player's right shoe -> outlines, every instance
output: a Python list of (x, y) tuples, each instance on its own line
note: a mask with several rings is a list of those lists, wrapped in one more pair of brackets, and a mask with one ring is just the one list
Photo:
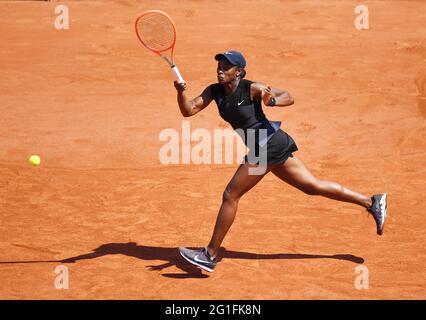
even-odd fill
[(179, 251), (183, 258), (187, 260), (189, 262), (209, 272), (213, 272), (213, 270), (215, 267), (217, 263), (217, 258), (212, 257), (208, 252), (207, 248), (205, 248), (194, 250), (182, 247), (183, 248), (179, 248)]
[(372, 199), (372, 205), (368, 210), (373, 216), (374, 219), (376, 223), (377, 229), (377, 233), (378, 235), (382, 235), (387, 215), (387, 204), (386, 193), (382, 194), (373, 195), (371, 199)]

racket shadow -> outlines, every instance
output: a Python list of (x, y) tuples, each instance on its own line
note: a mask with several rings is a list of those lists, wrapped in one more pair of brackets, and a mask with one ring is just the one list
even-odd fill
[[(95, 259), (103, 256), (110, 255), (119, 254), (147, 261), (164, 261), (164, 263), (147, 266), (148, 270), (153, 271), (161, 271), (167, 268), (174, 266), (185, 273), (164, 273), (160, 275), (164, 277), (179, 279), (196, 278), (208, 278), (209, 276), (200, 272), (202, 271), (182, 258), (179, 253), (177, 247), (163, 247), (139, 245), (133, 241), (128, 243), (112, 243), (104, 244), (95, 249), (91, 252), (59, 260), (29, 261), (0, 261), (0, 264), (50, 263), (77, 263), (77, 261)], [(268, 254), (260, 254), (227, 250), (226, 248), (221, 248), (219, 256), (219, 260), (226, 259), (252, 259), (256, 260), (273, 259), (332, 259), (346, 261), (358, 264), (364, 263), (364, 259), (350, 254), (320, 255), (322, 254), (292, 254), (288, 253)]]

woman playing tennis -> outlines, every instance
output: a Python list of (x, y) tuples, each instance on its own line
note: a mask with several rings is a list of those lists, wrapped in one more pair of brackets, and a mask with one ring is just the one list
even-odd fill
[(186, 117), (193, 116), (205, 108), (214, 100), (217, 105), (220, 116), (239, 132), (246, 144), (253, 135), (249, 133), (254, 131), (254, 148), (251, 148), (243, 163), (239, 167), (225, 189), (222, 202), (211, 239), (206, 247), (196, 250), (184, 248), (179, 249), (181, 255), (191, 263), (211, 273), (217, 264), (217, 253), (225, 237), (235, 218), (239, 201), (243, 195), (256, 185), (269, 171), (282, 180), (309, 195), (319, 195), (339, 201), (349, 202), (364, 207), (373, 215), (377, 228), (377, 234), (382, 234), (387, 212), (386, 194), (379, 194), (368, 197), (344, 187), (337, 183), (318, 179), (308, 170), (300, 159), (292, 154), (298, 149), (293, 139), (285, 132), (279, 128), (280, 123), (268, 121), (262, 110), (262, 102), (269, 107), (283, 107), (292, 105), (294, 101), (288, 92), (260, 83), (244, 80), (246, 63), (242, 53), (235, 51), (228, 51), (221, 54), (217, 54), (214, 59), (218, 61), (217, 74), (218, 83), (209, 86), (196, 98), (189, 100), (185, 93), (188, 84), (175, 82), (178, 103), (181, 113)]

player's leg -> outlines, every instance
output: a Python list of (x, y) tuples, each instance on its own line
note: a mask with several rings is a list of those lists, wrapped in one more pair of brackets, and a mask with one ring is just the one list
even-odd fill
[(233, 222), (235, 217), (239, 201), (241, 197), (258, 183), (275, 165), (269, 166), (260, 174), (250, 174), (252, 169), (256, 168), (256, 165), (252, 165), (247, 162), (240, 166), (227, 186), (223, 194), (222, 204), (219, 211), (213, 233), (209, 245), (204, 248), (195, 250), (186, 248), (179, 248), (179, 251), (183, 258), (205, 270), (212, 272), (217, 263), (217, 259), (215, 257), (219, 249), (221, 244)]
[(212, 257), (216, 255), (224, 238), (232, 224), (236, 215), (238, 204), (241, 197), (258, 183), (275, 165), (268, 166), (266, 170), (263, 174), (249, 175), (249, 168), (254, 168), (257, 166), (246, 162), (240, 166), (227, 186), (223, 194), (222, 203), (217, 217), (216, 222), (212, 236), (207, 248)]
[(277, 177), (309, 195), (318, 195), (341, 201), (357, 204), (366, 208), (370, 208), (372, 204), (371, 198), (344, 187), (337, 183), (318, 179), (308, 170), (301, 160), (293, 156), (294, 157), (289, 157), (285, 163), (279, 166), (275, 167), (272, 171)]

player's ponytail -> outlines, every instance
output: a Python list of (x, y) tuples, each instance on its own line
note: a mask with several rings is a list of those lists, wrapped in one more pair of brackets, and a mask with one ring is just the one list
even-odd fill
[(245, 69), (242, 69), (239, 77), (241, 78), (239, 79), (243, 79), (246, 75), (246, 73)]

